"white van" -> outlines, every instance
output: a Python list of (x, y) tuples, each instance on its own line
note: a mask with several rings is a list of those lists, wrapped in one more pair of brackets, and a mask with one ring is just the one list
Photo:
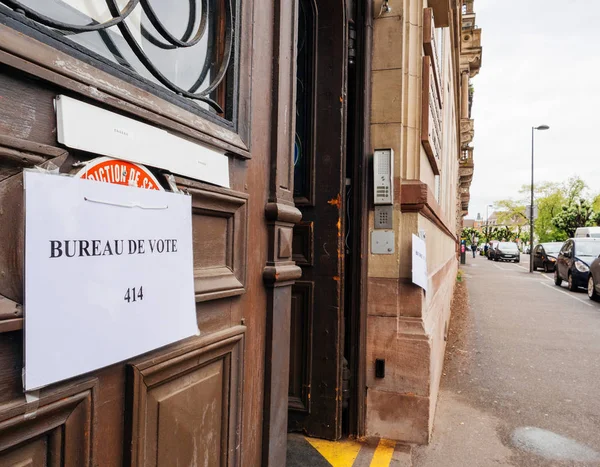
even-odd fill
[(600, 238), (600, 226), (596, 226), (598, 227), (585, 227), (577, 228), (575, 234), (575, 238), (584, 238), (588, 237), (595, 238)]

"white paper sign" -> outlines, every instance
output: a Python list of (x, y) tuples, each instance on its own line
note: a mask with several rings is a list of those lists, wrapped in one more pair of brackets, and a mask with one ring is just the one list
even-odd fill
[(426, 242), (414, 234), (412, 236), (412, 282), (421, 287), (426, 291), (428, 286), (427, 261), (426, 260)]
[(24, 175), (25, 197), (25, 359), (24, 390), (31, 390), (107, 366), (166, 345), (198, 333), (195, 310), (192, 246), (191, 199), (185, 195), (111, 184), (27, 170)]

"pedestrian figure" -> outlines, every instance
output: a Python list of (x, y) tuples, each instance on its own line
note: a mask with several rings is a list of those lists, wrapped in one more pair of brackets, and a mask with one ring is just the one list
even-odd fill
[(477, 245), (476, 243), (472, 243), (471, 247), (472, 251), (473, 257), (474, 259), (476, 255)]

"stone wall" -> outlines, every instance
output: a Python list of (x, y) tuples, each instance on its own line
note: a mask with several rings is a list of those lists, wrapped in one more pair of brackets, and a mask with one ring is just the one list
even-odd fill
[[(439, 179), (434, 173), (421, 143), (421, 81), (423, 53), (423, 10), (428, 4), (422, 0), (391, 0), (389, 12), (376, 1), (374, 7), (373, 36), (371, 138), (373, 149), (391, 147), (394, 151), (394, 207), (395, 254), (389, 255), (368, 255), (367, 361), (367, 435), (377, 436), (410, 442), (427, 443), (431, 432), (443, 362), (446, 335), (457, 269), (455, 232), (460, 130), (459, 88), (455, 81), (459, 75), (455, 66), (450, 28), (444, 30), (446, 45), (442, 58), (446, 71), (444, 75), (443, 142)], [(412, 283), (412, 235), (424, 233), (427, 247), (428, 285), (427, 293)], [(385, 378), (375, 378), (375, 359), (386, 359)], [(373, 230), (373, 215), (371, 211), (369, 225)]]

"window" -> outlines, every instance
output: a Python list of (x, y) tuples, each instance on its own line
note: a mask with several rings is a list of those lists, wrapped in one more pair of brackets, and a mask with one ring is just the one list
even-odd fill
[(236, 93), (235, 61), (237, 44), (236, 23), (238, 4), (235, 0), (191, 0), (187, 1), (135, 0), (0, 0), (0, 12), (24, 23), (23, 15), (46, 27), (46, 34), (53, 39), (70, 46), (73, 52), (80, 51), (93, 59), (94, 65), (107, 64), (112, 72), (122, 73), (149, 85), (150, 89), (166, 89), (170, 97), (200, 110), (229, 121), (234, 119), (233, 103)]
[(445, 34), (446, 28), (436, 28), (435, 31), (436, 35), (437, 51), (437, 57), (436, 57), (439, 70), (440, 84), (443, 90), (444, 77), (445, 61), (444, 53), (445, 45)]
[(581, 241), (577, 243), (577, 256), (592, 256), (597, 257), (600, 253), (600, 241)]
[(312, 198), (311, 174), (312, 170), (314, 153), (314, 93), (315, 47), (316, 43), (315, 30), (315, 17), (312, 0), (299, 0), (298, 27), (297, 60), (296, 89), (296, 122), (294, 146), (294, 195), (297, 204), (306, 204), (311, 202)]

